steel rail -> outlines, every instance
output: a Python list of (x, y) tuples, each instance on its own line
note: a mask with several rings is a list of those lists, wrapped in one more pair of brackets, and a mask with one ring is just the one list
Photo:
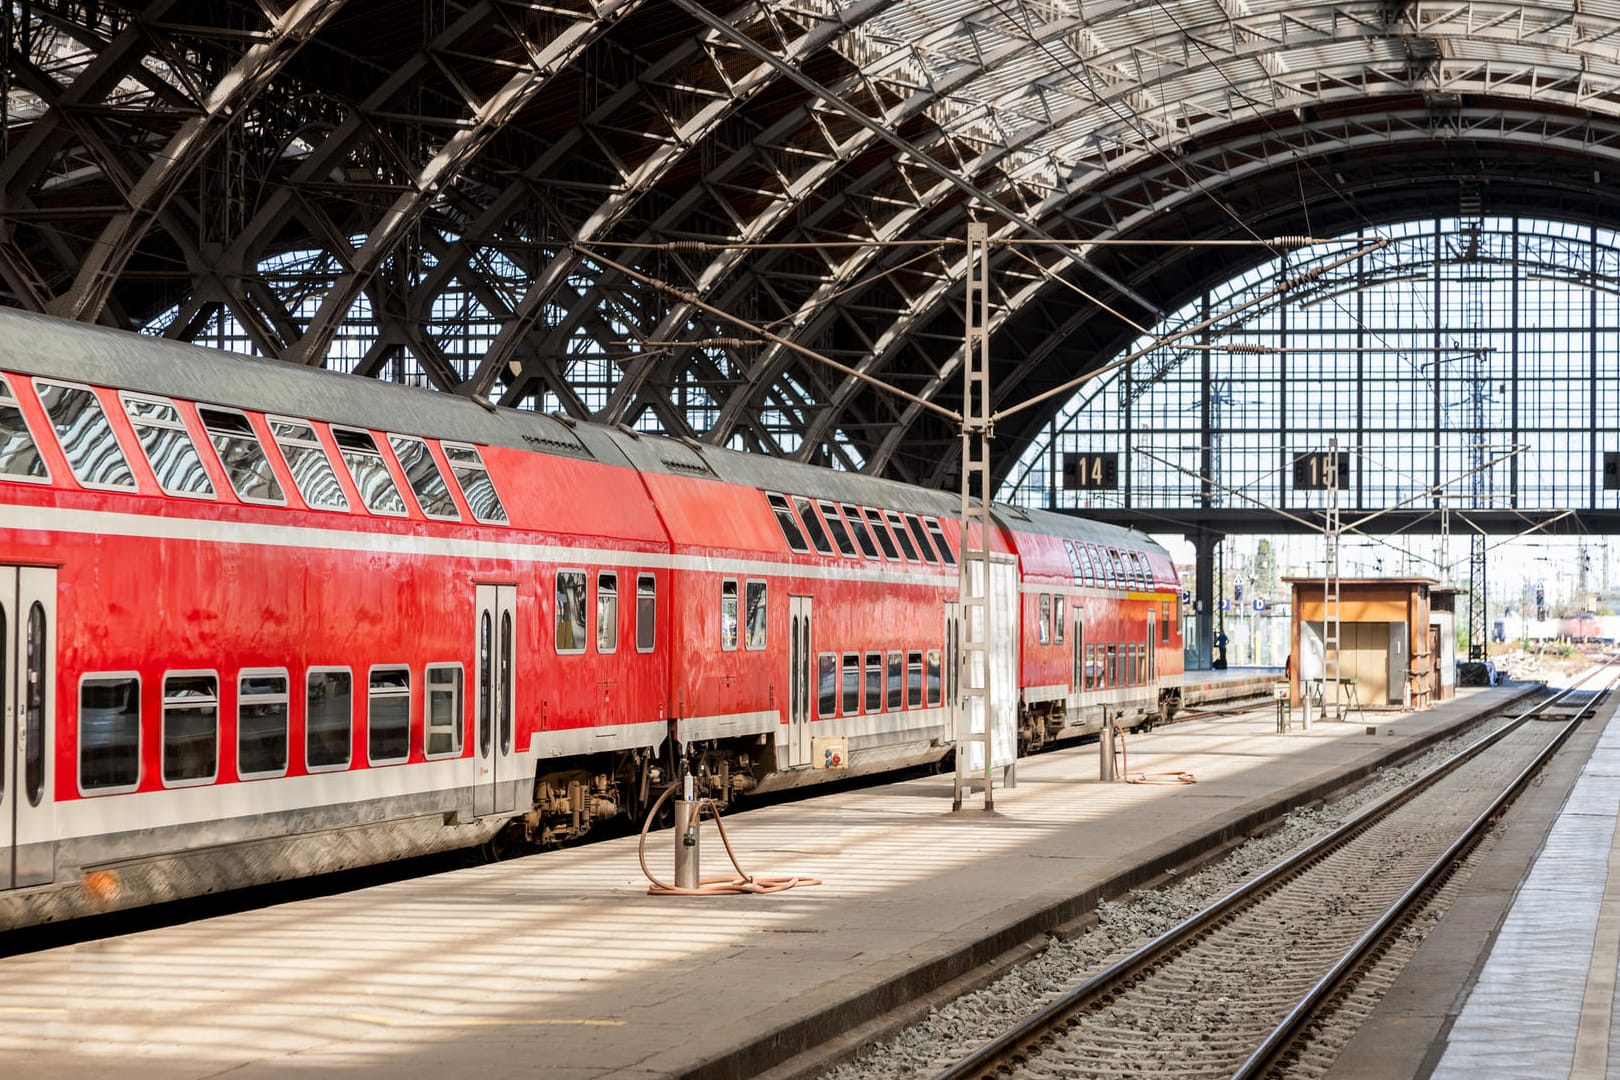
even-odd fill
[(1251, 1080), (1268, 1072), (1294, 1042), (1301, 1028), (1359, 967), (1371, 949), (1387, 935), (1393, 925), (1417, 907), (1443, 875), (1459, 862), (1574, 731), (1576, 726), (1593, 714), (1613, 689), (1620, 676), (1611, 676), (1609, 684), (1592, 696), (1534, 758), (1465, 829), (1413, 884), (1351, 945), (1334, 965), (1316, 982), (1252, 1054), (1233, 1074), (1232, 1080)]
[[(1377, 822), (1456, 769), (1491, 748), (1515, 730), (1578, 691), (1571, 686), (1510, 719), (1505, 725), (1441, 762), (1408, 785), (1369, 804), (1350, 819), (1234, 889), (1139, 948), (952, 1065), (933, 1075), (932, 1080), (964, 1080), (977, 1076), (1003, 1076), (1006, 1063), (1025, 1056), (1066, 1019), (1128, 983), (1233, 912), (1287, 878), (1296, 875), (1330, 851), (1356, 838)], [(1545, 754), (1561, 745), (1588, 710), (1582, 709), (1505, 791), (1516, 792), (1527, 772), (1533, 774)]]

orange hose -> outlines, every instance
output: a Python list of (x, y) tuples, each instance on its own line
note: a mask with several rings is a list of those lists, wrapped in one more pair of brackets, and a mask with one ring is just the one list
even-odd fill
[(1191, 773), (1184, 770), (1178, 770), (1150, 773), (1139, 773), (1135, 776), (1129, 776), (1125, 729), (1116, 725), (1115, 732), (1119, 742), (1119, 751), (1121, 758), (1120, 774), (1125, 783), (1163, 785), (1192, 784), (1197, 782), (1196, 777)]
[(706, 798), (698, 800), (694, 825), (699, 821), (705, 807), (719, 830), (723, 845), (737, 874), (736, 878), (703, 878), (697, 888), (681, 888), (661, 881), (653, 875), (647, 864), (645, 850), (646, 839), (652, 823), (663, 803), (669, 799), (677, 785), (670, 784), (649, 811), (641, 830), (638, 851), (641, 869), (651, 884), (648, 890), (649, 895), (700, 896), (776, 893), (795, 887), (821, 884), (820, 879), (803, 875), (781, 876), (763, 876), (747, 874), (739, 864), (720, 817), (718, 807), (714, 800)]

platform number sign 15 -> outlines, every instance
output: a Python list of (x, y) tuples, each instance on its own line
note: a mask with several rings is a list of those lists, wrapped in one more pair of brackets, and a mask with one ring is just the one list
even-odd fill
[(1118, 486), (1118, 453), (1063, 453), (1062, 488), (1070, 490), (1116, 490)]
[(1326, 490), (1331, 486), (1345, 491), (1349, 486), (1349, 455), (1323, 451), (1295, 454), (1293, 460), (1293, 479), (1295, 490)]

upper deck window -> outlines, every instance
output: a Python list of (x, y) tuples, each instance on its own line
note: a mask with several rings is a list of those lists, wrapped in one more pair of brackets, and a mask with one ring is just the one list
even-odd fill
[(215, 491), (177, 408), (169, 401), (124, 395), (123, 402), (135, 432), (159, 485), (168, 493), (212, 498)]
[(325, 447), (320, 442), (312, 425), (300, 420), (270, 418), (269, 427), (282, 452), (300, 494), (309, 507), (347, 511), (349, 504), (336, 476)]
[(843, 513), (861, 550), (869, 559), (880, 559), (880, 553), (866, 524), (859, 509), (851, 504), (842, 504)]
[(36, 382), (39, 396), (52, 423), (74, 476), (86, 487), (134, 490), (137, 483), (96, 394), (87, 387), (41, 382)]
[(378, 515), (404, 516), (408, 511), (372, 435), (362, 430), (333, 427), (332, 431), (342, 457), (367, 508)]
[(285, 503), (285, 497), (274, 475), (268, 458), (246, 415), (239, 412), (199, 407), (199, 415), (235, 492), (243, 501), (265, 503)]
[(794, 496), (794, 504), (807, 531), (812, 544), (818, 552), (824, 555), (834, 555), (834, 550), (810, 500), (800, 496)]
[(939, 561), (920, 519), (914, 514), (907, 514), (904, 518), (919, 551), (928, 563), (938, 563)]
[(448, 520), (460, 520), (460, 515), (443, 476), (426, 442), (419, 438), (390, 435), (389, 441), (424, 514), (432, 518)]
[(767, 492), (768, 502), (777, 520), (790, 549), (796, 552), (809, 553), (809, 547), (800, 528), (786, 497), (780, 494)]
[(1078, 568), (1077, 577), (1085, 584), (1090, 585), (1095, 584), (1096, 578), (1087, 544), (1081, 542), (1077, 542), (1072, 545), (1073, 550), (1078, 558)]
[(854, 558), (858, 553), (836, 505), (830, 502), (823, 501), (817, 504), (839, 550), (844, 556)]
[(508, 523), (508, 517), (487, 469), (475, 447), (444, 443), (443, 448), (453, 473), (476, 520), (483, 523)]
[(901, 514), (896, 511), (887, 511), (886, 514), (895, 538), (904, 554), (906, 561), (911, 562), (918, 562), (918, 554), (914, 547)]
[(866, 508), (865, 513), (873, 533), (881, 547), (886, 558), (895, 561), (900, 561), (900, 554), (888, 529), (884, 522), (881, 510)]
[(8, 383), (4, 377), (0, 377), (0, 474), (10, 478), (44, 481), (49, 479), (47, 470), (31, 433)]
[(948, 565), (956, 565), (956, 559), (949, 545), (938, 520), (934, 518), (929, 518), (924, 520), (928, 531), (933, 540), (944, 563)]

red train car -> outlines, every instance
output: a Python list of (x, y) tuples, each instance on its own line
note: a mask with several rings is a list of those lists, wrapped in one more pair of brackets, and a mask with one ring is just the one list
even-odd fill
[[(684, 759), (717, 797), (941, 760), (951, 752), (953, 657), (946, 645), (957, 585), (956, 499), (938, 492), (248, 358), (13, 312), (0, 313), (0, 686), (0, 929), (513, 836), (541, 844), (566, 841), (619, 814), (640, 815)], [(996, 547), (1025, 559), (1026, 633), (1003, 647), (1021, 649), (1030, 746), (1116, 716), (1145, 717), (1169, 698), (1168, 643), (1144, 679), (1120, 675), (1121, 647), (1147, 643), (1165, 580), (1064, 576), (1058, 559), (1095, 543), (1169, 566), (1145, 538), (1065, 517), (1009, 511)], [(1080, 618), (1069, 654), (1038, 630), (1043, 595)]]

